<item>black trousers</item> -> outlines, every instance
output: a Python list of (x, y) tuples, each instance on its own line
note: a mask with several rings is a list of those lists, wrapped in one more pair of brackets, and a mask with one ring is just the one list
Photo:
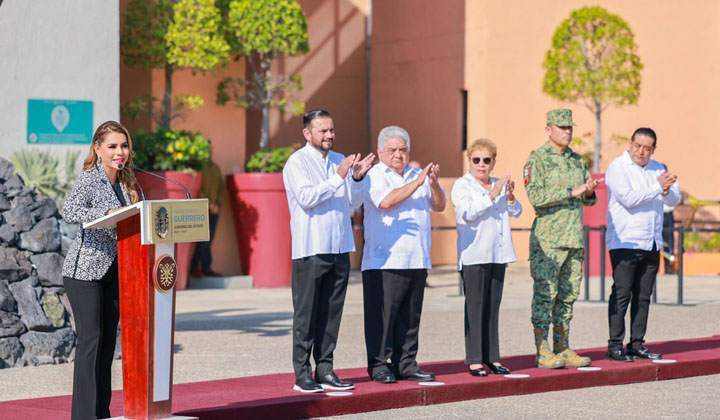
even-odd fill
[(333, 352), (336, 346), (349, 275), (350, 262), (348, 253), (341, 254), (321, 254), (293, 260), (292, 265), (292, 281), (291, 285), (294, 311), (293, 318), (293, 366), (296, 378), (310, 377), (312, 373), (310, 358), (311, 351), (315, 362), (316, 373), (321, 376), (333, 372)]
[(494, 363), (500, 361), (498, 328), (499, 320), (499, 310), (502, 297), (506, 264), (478, 264), (474, 265), (463, 265), (462, 270), (462, 275), (465, 298), (465, 336), (466, 364)]
[(116, 342), (116, 337), (119, 315), (118, 267), (116, 258), (103, 278), (98, 281), (85, 281), (64, 277), (64, 284), (73, 312), (77, 335), (77, 344), (75, 352), (72, 405), (72, 420), (80, 420), (110, 417), (111, 385), (111, 368)]
[(608, 349), (616, 349), (622, 347), (625, 334), (625, 316), (628, 306), (630, 306), (630, 340), (628, 344), (628, 348), (638, 349), (644, 343), (651, 295), (654, 287), (659, 266), (659, 252), (655, 243), (652, 251), (625, 249), (610, 250), (611, 263), (613, 268), (613, 284), (609, 302), (609, 332)]
[(219, 216), (218, 214), (209, 214), (209, 240), (205, 242), (198, 242), (191, 260), (191, 269), (193, 270), (199, 267), (204, 273), (210, 271), (212, 262), (211, 247), (214, 238)]
[(364, 327), (368, 365), (368, 372), (371, 377), (382, 371), (391, 371), (403, 377), (415, 373), (418, 369), (416, 358), (418, 347), (418, 337), (427, 273), (426, 269), (409, 269), (405, 270), (363, 270)]

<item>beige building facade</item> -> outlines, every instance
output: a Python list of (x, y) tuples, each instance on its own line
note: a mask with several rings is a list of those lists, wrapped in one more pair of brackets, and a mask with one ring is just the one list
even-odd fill
[[(464, 174), (463, 146), (482, 136), (495, 140), (499, 148), (495, 175), (511, 174), (518, 184), (517, 195), (526, 208), (522, 218), (513, 221), (513, 227), (528, 228), (535, 217), (522, 188), (522, 167), (529, 153), (544, 143), (544, 115), (547, 110), (565, 106), (573, 109), (577, 136), (596, 130), (594, 115), (582, 105), (559, 102), (542, 93), (543, 60), (555, 30), (574, 8), (597, 4), (625, 19), (634, 33), (643, 66), (639, 104), (607, 109), (603, 115), (604, 148), (601, 165), (603, 169), (627, 146), (610, 141), (611, 135), (629, 136), (638, 126), (651, 126), (658, 134), (658, 147), (654, 158), (667, 164), (678, 175), (683, 191), (700, 199), (720, 199), (720, 176), (715, 161), (720, 154), (720, 144), (715, 138), (719, 127), (720, 83), (720, 1), (700, 0), (682, 3), (672, 0), (603, 0), (591, 3), (577, 0), (540, 1), (532, 0), (449, 0), (441, 2), (429, 0), (300, 0), (307, 17), (311, 51), (307, 56), (278, 60), (274, 71), (301, 74), (304, 89), (295, 96), (306, 103), (306, 109), (323, 108), (333, 113), (338, 137), (336, 150), (343, 153), (375, 151), (377, 132), (390, 123), (407, 128), (412, 138), (411, 158), (423, 164), (438, 162), (449, 193), (453, 179)], [(213, 140), (216, 160), (225, 174), (243, 170), (246, 157), (257, 149), (260, 122), (258, 112), (214, 105), (215, 85), (225, 74), (243, 72), (242, 62), (231, 68), (195, 77), (180, 71), (175, 78), (175, 91), (203, 95), (207, 106), (176, 126), (199, 131)], [(220, 228), (213, 248), (217, 271), (235, 275), (241, 272), (228, 204), (221, 214)], [(149, 90), (158, 98), (162, 90), (162, 73), (121, 68), (121, 102)], [(300, 117), (272, 112), (270, 145), (277, 146), (302, 142)], [(453, 230), (433, 233), (433, 263), (454, 263), (456, 235)], [(519, 259), (527, 259), (527, 232), (514, 236)], [(455, 225), (451, 209), (432, 219), (436, 226)]]

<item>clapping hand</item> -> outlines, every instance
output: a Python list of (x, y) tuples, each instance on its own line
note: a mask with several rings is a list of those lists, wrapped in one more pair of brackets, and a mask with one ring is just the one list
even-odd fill
[(509, 202), (513, 202), (514, 200), (514, 192), (515, 184), (510, 175), (508, 173), (505, 177), (506, 193), (506, 197)]
[(428, 166), (430, 166), (430, 170), (428, 175), (429, 177), (429, 182), (431, 187), (434, 187), (439, 185), (439, 164), (432, 164), (432, 163)]
[(360, 159), (361, 155), (357, 154), (355, 159), (352, 165), (353, 175), (353, 179), (358, 181), (362, 179), (370, 168), (374, 165), (375, 161), (375, 155), (371, 153), (372, 154), (367, 155), (364, 159)]
[(671, 186), (675, 183), (677, 179), (677, 175), (672, 174), (668, 172), (664, 172), (657, 178), (663, 190), (663, 195), (667, 195)]
[(509, 178), (509, 174), (505, 177), (497, 180), (494, 185), (489, 194), (491, 201), (493, 201), (501, 194), (502, 190)]
[(572, 197), (578, 198), (584, 194), (586, 197), (590, 197), (594, 194), (595, 190), (600, 183), (604, 182), (604, 178), (597, 178), (595, 179), (591, 179), (587, 182), (574, 189), (572, 193)]
[(350, 169), (353, 165), (359, 155), (353, 154), (347, 156), (342, 160), (337, 169), (337, 174), (344, 179), (345, 179)]

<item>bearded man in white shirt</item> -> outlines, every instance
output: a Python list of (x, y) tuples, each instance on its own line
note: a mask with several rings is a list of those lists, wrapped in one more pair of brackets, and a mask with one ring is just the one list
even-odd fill
[(363, 188), (364, 222), (365, 241), (362, 264), (365, 334), (369, 376), (377, 383), (393, 383), (400, 379), (419, 381), (433, 380), (435, 375), (420, 370), (416, 362), (418, 336), (427, 272), (430, 267), (430, 210), (443, 211), (446, 204), (445, 194), (439, 183), (439, 165), (430, 163), (423, 169), (412, 168), (409, 164), (410, 139), (406, 130), (396, 126), (382, 128), (378, 136), (378, 154), (381, 162), (368, 172)]
[[(308, 143), (290, 156), (283, 170), (283, 177), (291, 216), (292, 254), (293, 342), (293, 366), (296, 378), (294, 390), (301, 392), (320, 392), (324, 389), (337, 390), (354, 389), (353, 384), (339, 380), (333, 369), (333, 352), (336, 346), (350, 269), (349, 253), (355, 250), (351, 222), (351, 208), (359, 206), (360, 197), (353, 199), (350, 183), (359, 183), (371, 167), (376, 157), (372, 154), (361, 160), (359, 154), (344, 156), (331, 150), (336, 139), (333, 121), (329, 113), (323, 110), (314, 110), (305, 114), (303, 134)], [(313, 380), (310, 359), (311, 351), (315, 362), (315, 376)]]
[[(652, 352), (643, 345), (646, 331), (650, 297), (655, 284), (660, 260), (660, 250), (662, 246), (663, 205), (676, 206), (681, 198), (676, 175), (667, 172), (659, 162), (650, 159), (657, 146), (657, 135), (651, 128), (639, 128), (632, 135), (629, 149), (611, 163), (606, 173), (605, 180), (609, 194), (607, 218), (608, 224), (607, 242), (613, 269), (613, 284), (609, 302), (609, 334), (607, 360), (625, 362), (633, 362), (635, 357), (650, 359), (661, 359), (662, 355)], [(627, 351), (623, 350), (625, 331), (625, 314), (630, 305), (631, 329)]]

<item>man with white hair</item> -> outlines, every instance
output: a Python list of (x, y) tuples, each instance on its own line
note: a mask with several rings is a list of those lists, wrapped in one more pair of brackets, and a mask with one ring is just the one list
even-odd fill
[(431, 267), (430, 254), (430, 210), (442, 211), (446, 204), (445, 194), (438, 181), (439, 165), (430, 163), (423, 169), (412, 168), (409, 164), (410, 139), (406, 130), (396, 126), (382, 128), (378, 136), (378, 154), (381, 162), (368, 171), (362, 186), (353, 185), (354, 191), (362, 188), (364, 211), (364, 232), (365, 240), (362, 265), (365, 335), (369, 375), (377, 383), (393, 383), (400, 379), (419, 381), (433, 380), (435, 375), (420, 370), (416, 362), (418, 336), (427, 271)]

